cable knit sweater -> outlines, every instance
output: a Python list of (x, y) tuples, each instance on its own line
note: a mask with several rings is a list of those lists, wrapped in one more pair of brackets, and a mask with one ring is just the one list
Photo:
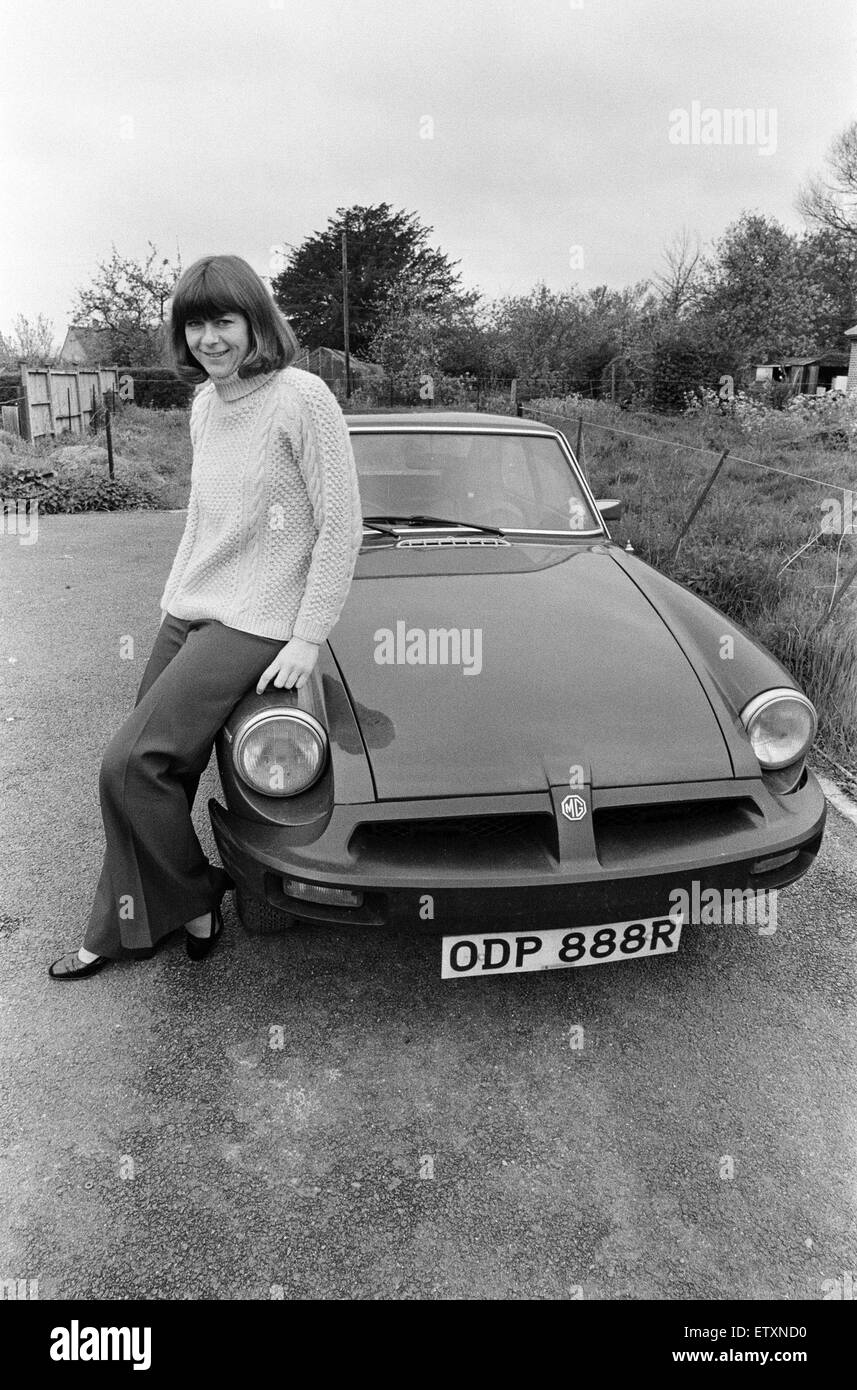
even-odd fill
[(184, 619), (211, 618), (240, 630), (285, 642), (292, 636), (321, 644), (337, 620), (348, 593), (362, 539), (362, 516), (355, 462), (345, 420), (335, 396), (318, 376), (289, 366), (283, 370), (241, 379), (237, 374), (205, 383), (193, 400), (190, 423), (193, 457), (187, 521), (161, 600), (161, 611)]

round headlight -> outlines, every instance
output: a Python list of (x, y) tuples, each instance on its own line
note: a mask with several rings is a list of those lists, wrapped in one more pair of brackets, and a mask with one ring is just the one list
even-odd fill
[(289, 797), (304, 791), (316, 781), (323, 770), (327, 748), (327, 738), (324, 728), (313, 716), (299, 709), (274, 709), (260, 711), (237, 729), (233, 745), (233, 761), (238, 774), (255, 791), (274, 797)]
[(745, 706), (741, 718), (754, 752), (763, 770), (774, 771), (786, 767), (805, 757), (815, 736), (817, 725), (816, 712), (811, 702), (799, 692), (786, 688), (777, 688), (758, 695)]

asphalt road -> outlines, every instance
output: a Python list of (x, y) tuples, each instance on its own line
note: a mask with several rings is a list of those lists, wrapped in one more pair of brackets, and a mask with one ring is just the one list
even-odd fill
[[(824, 1298), (824, 1282), (857, 1270), (854, 1086), (857, 828), (832, 808), (821, 855), (808, 878), (781, 894), (775, 934), (744, 928), (687, 929), (678, 954), (644, 962), (477, 980), (441, 981), (439, 942), (309, 930), (280, 938), (247, 938), (227, 897), (225, 941), (202, 967), (188, 961), (178, 937), (151, 962), (115, 966), (79, 985), (60, 987), (45, 975), (50, 960), (79, 941), (99, 874), (102, 846), (96, 781), (101, 752), (129, 709), (159, 621), (158, 601), (184, 516), (158, 513), (41, 518), (35, 545), (0, 535), (4, 622), (2, 633), (2, 777), (0, 1278), (38, 1280), (40, 1298), (586, 1298)], [(196, 820), (213, 855), (204, 803), (219, 788), (213, 762), (201, 785)], [(120, 659), (121, 636), (135, 638), (136, 658)]]

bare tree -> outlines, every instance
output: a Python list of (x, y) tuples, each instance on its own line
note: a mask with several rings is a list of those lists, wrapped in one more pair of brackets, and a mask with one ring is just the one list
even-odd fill
[(0, 334), (0, 361), (7, 365), (12, 365), (22, 360), (32, 365), (52, 365), (56, 359), (56, 349), (53, 337), (53, 325), (44, 315), (39, 314), (33, 323), (20, 313), (15, 319), (13, 333), (11, 337)]
[(698, 234), (691, 234), (686, 226), (674, 235), (662, 252), (667, 269), (654, 275), (652, 283), (659, 298), (662, 309), (670, 318), (678, 318), (695, 302), (696, 282), (701, 260), (701, 247)]
[(160, 254), (152, 242), (148, 242), (149, 254), (143, 262), (120, 256), (114, 244), (110, 259), (99, 263), (98, 272), (89, 286), (79, 291), (72, 312), (74, 321), (82, 326), (109, 329), (111, 333), (111, 352), (119, 358), (140, 361), (158, 361), (160, 354), (158, 343), (165, 317), (165, 304), (172, 294), (182, 269), (179, 253), (175, 265)]
[(796, 206), (807, 221), (840, 236), (857, 241), (857, 121), (852, 121), (833, 141), (827, 155), (828, 177), (818, 175), (810, 177), (797, 195)]

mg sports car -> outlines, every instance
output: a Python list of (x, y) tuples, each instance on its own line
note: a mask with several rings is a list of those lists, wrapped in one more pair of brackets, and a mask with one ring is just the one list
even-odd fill
[(308, 683), (299, 691), (252, 692), (236, 704), (215, 745), (225, 803), (208, 802), (216, 844), (236, 887), (238, 914), (249, 932), (271, 932), (305, 923), (436, 934), (442, 974), (448, 978), (619, 961), (674, 952), (691, 918), (674, 904), (713, 892), (742, 899), (788, 885), (806, 872), (818, 851), (825, 823), (825, 797), (805, 761), (816, 731), (816, 711), (785, 668), (735, 623), (611, 539), (607, 522), (620, 514), (621, 501), (596, 499), (563, 434), (543, 423), (506, 416), (421, 411), (346, 417), (359, 473), (364, 520), (363, 544), (348, 599)]

